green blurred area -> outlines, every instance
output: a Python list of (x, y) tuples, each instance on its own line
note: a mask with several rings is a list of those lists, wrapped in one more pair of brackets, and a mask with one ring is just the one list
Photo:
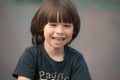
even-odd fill
[[(79, 8), (86, 9), (84, 8), (90, 9), (88, 8), (98, 9), (107, 10), (116, 11), (120, 12), (120, 0), (72, 0), (78, 8)], [(0, 2), (1, 4), (6, 3), (14, 3), (21, 4), (26, 3), (29, 4), (27, 3), (34, 4), (39, 4), (44, 0), (0, 0)]]
[(0, 0), (0, 3), (39, 3), (43, 0)]

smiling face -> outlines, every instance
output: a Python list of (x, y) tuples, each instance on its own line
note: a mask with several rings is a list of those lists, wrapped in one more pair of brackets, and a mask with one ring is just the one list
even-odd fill
[(73, 24), (69, 23), (65, 23), (53, 22), (49, 22), (45, 25), (44, 30), (44, 37), (45, 41), (44, 39), (44, 45), (48, 46), (49, 47), (58, 48), (62, 48), (68, 43), (71, 41), (73, 33)]
[(44, 38), (44, 33), (43, 31), (45, 26), (49, 23), (47, 22), (54, 23), (69, 23), (71, 24), (72, 22), (73, 26), (74, 30), (73, 28), (74, 33), (72, 37), (72, 39), (67, 45), (71, 43), (77, 36), (80, 30), (80, 18), (76, 8), (75, 7), (71, 1), (72, 0), (43, 0), (43, 2), (38, 10), (34, 16), (31, 23), (31, 29), (32, 39), (32, 43), (33, 45), (36, 44), (38, 45), (44, 42), (45, 41)]

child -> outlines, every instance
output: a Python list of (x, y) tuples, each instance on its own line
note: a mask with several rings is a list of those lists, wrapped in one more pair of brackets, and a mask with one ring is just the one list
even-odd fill
[(88, 68), (84, 59), (84, 58), (81, 53), (74, 49), (68, 46), (76, 37), (78, 35), (80, 28), (80, 20), (79, 15), (76, 9), (73, 4), (70, 0), (43, 0), (43, 3), (42, 3), (40, 8), (39, 9), (36, 13), (32, 21), (31, 26), (32, 40), (33, 46), (26, 48), (17, 65), (12, 75), (20, 80), (91, 80), (90, 74), (89, 73)]

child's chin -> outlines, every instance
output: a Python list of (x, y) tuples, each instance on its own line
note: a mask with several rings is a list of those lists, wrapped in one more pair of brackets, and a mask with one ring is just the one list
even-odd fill
[(65, 46), (63, 45), (54, 45), (53, 47), (57, 49), (62, 48)]

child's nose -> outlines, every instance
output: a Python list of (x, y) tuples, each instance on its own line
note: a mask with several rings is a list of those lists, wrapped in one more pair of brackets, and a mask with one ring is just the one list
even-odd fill
[(56, 30), (56, 33), (59, 34), (64, 34), (64, 30), (63, 26), (58, 26)]

